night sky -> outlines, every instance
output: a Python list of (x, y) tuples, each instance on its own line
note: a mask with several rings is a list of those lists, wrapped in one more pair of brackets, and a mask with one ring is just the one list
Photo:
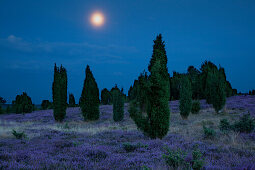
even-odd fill
[[(40, 104), (43, 99), (52, 100), (51, 86), (52, 87), (54, 63), (61, 64), (67, 69), (68, 79), (68, 93), (73, 93), (78, 101), (80, 96), (85, 76), (85, 68), (88, 63), (98, 84), (100, 91), (105, 87), (111, 89), (116, 83), (127, 92), (129, 87), (142, 71), (147, 68), (152, 52), (153, 39), (161, 32), (165, 42), (168, 59), (168, 68), (171, 75), (174, 70), (178, 72), (186, 72), (188, 66), (193, 65), (198, 68), (204, 60), (209, 60), (225, 68), (228, 79), (238, 91), (247, 92), (251, 89), (255, 89), (255, 0), (149, 0), (58, 0), (0, 0), (0, 71), (1, 75), (0, 94), (9, 103), (19, 94), (25, 91), (32, 97), (33, 103)], [(96, 28), (91, 25), (89, 18), (94, 11), (101, 11), (105, 17), (105, 22), (103, 26)]]

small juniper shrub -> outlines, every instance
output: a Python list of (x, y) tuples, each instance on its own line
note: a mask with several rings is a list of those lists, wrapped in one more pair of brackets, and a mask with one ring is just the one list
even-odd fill
[(197, 146), (196, 146), (192, 153), (192, 160), (193, 158), (192, 163), (192, 168), (195, 170), (201, 170), (205, 164), (205, 160), (203, 159), (202, 158), (202, 154), (200, 150), (199, 150)]
[(255, 126), (255, 122), (254, 118), (251, 117), (250, 114), (245, 114), (240, 118), (241, 119), (233, 124), (233, 128), (234, 130), (239, 132), (250, 133), (254, 130)]
[(220, 122), (220, 123), (219, 127), (222, 132), (227, 132), (232, 129), (232, 127), (230, 123), (227, 119), (222, 119)]
[(122, 121), (124, 117), (124, 104), (123, 91), (120, 91), (118, 87), (117, 86), (116, 84), (115, 89), (114, 91), (113, 89), (113, 119), (115, 122)]
[(167, 150), (167, 154), (163, 154), (163, 158), (166, 162), (168, 166), (175, 169), (180, 168), (185, 168), (185, 169), (189, 167), (189, 163), (188, 163), (185, 161), (186, 153), (180, 150), (175, 151), (171, 150), (168, 147)]
[(203, 129), (205, 137), (206, 138), (211, 138), (215, 137), (216, 133), (215, 130), (205, 126), (204, 124)]
[(183, 119), (187, 119), (189, 115), (192, 108), (192, 88), (189, 78), (186, 76), (185, 75), (182, 79), (181, 83), (180, 94), (180, 103), (179, 107), (181, 116)]
[(196, 102), (195, 100), (192, 104), (192, 106), (191, 110), (192, 114), (198, 114), (201, 108), (200, 106), (200, 102), (198, 99)]
[(133, 144), (126, 142), (128, 143), (123, 143), (123, 148), (124, 148), (126, 152), (132, 152), (139, 148), (148, 148), (148, 145), (145, 145), (141, 143)]
[(16, 138), (17, 139), (22, 139), (22, 138), (26, 139), (27, 137), (25, 133), (23, 132), (17, 132), (17, 131), (13, 129), (12, 133)]
[(193, 148), (192, 155), (192, 159), (186, 159), (188, 158), (187, 153), (181, 150), (180, 149), (175, 151), (168, 148), (166, 148), (167, 152), (167, 154), (163, 154), (163, 157), (167, 164), (171, 169), (189, 169), (200, 170), (204, 167), (205, 163), (205, 161), (206, 160), (202, 159), (202, 154), (200, 150), (199, 150), (197, 146), (196, 145), (194, 150)]

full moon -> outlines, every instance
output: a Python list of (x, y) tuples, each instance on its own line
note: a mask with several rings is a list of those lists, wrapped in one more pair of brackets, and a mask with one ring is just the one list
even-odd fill
[(100, 12), (94, 12), (91, 16), (90, 20), (92, 24), (93, 25), (97, 27), (102, 26), (104, 23), (104, 15)]

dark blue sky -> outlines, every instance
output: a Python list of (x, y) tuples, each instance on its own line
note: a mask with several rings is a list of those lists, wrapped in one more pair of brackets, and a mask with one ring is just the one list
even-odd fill
[[(255, 88), (255, 2), (251, 0), (153, 0), (66, 0), (57, 1), (49, 0), (0, 0), (0, 70), (1, 76), (0, 95), (10, 102), (19, 94), (25, 91), (31, 96), (34, 103), (40, 103), (44, 99), (51, 99), (51, 88), (53, 77), (53, 69), (54, 63), (63, 64), (68, 72), (68, 93), (74, 93), (77, 101), (80, 96), (85, 76), (85, 66), (89, 64), (96, 79), (100, 90), (105, 87), (109, 89), (117, 83), (127, 91), (129, 87), (141, 72), (147, 68), (152, 52), (153, 39), (161, 32), (166, 43), (166, 49), (168, 57), (168, 69), (172, 76), (172, 71), (185, 72), (189, 65), (193, 65), (198, 68), (204, 60), (210, 60), (216, 64), (224, 67), (228, 78), (231, 82), (233, 87), (244, 92)], [(92, 12), (97, 10), (103, 12), (106, 18), (105, 26), (96, 29), (91, 26), (88, 19)]]

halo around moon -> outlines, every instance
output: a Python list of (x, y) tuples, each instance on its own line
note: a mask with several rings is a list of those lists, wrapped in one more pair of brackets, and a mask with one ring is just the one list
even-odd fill
[(96, 12), (92, 13), (92, 14), (90, 18), (90, 21), (93, 26), (98, 27), (102, 26), (104, 23), (104, 19), (105, 21), (104, 16), (101, 12)]

